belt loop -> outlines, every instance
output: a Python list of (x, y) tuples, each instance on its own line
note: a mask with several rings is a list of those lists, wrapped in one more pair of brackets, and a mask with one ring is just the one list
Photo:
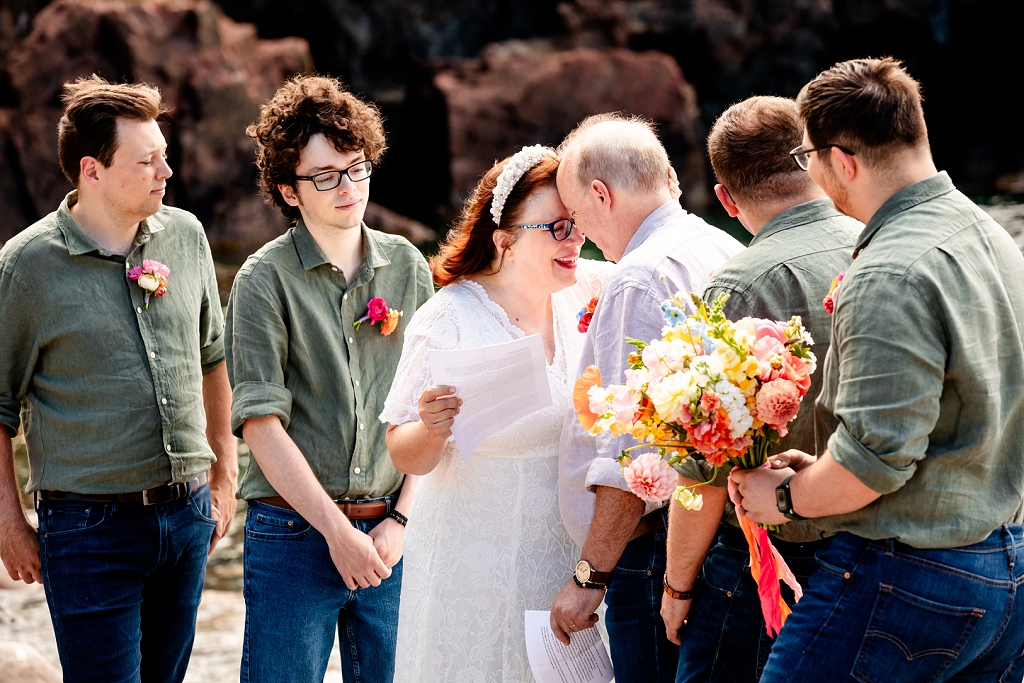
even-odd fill
[(889, 538), (885, 540), (886, 554), (891, 556), (894, 555), (895, 547), (895, 538)]
[(38, 513), (40, 509), (40, 504), (39, 492), (38, 490), (33, 493), (33, 509)]

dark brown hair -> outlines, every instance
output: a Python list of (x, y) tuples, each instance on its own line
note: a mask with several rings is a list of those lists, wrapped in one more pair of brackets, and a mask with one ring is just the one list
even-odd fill
[(62, 171), (72, 184), (78, 186), (81, 158), (94, 157), (105, 167), (110, 166), (118, 146), (117, 131), (117, 119), (143, 121), (155, 120), (164, 113), (160, 93), (156, 88), (144, 83), (128, 84), (113, 84), (92, 73), (92, 76), (65, 83), (61, 100), (64, 106), (64, 113), (58, 124), (58, 156)]
[(504, 204), (499, 224), (495, 224), (490, 210), (495, 186), (502, 170), (512, 157), (510, 156), (496, 164), (486, 172), (463, 207), (462, 215), (455, 227), (451, 229), (440, 246), (439, 253), (429, 260), (435, 284), (445, 286), (463, 277), (489, 270), (498, 254), (493, 238), (495, 231), (504, 231), (508, 236), (507, 244), (511, 245), (518, 239), (519, 231), (514, 229), (518, 222), (524, 205), (529, 196), (540, 189), (556, 187), (556, 177), (559, 161), (557, 157), (546, 157), (526, 172), (513, 187)]
[(796, 196), (809, 190), (813, 184), (808, 175), (795, 164), (788, 152), (802, 143), (803, 127), (794, 101), (787, 98), (756, 96), (733, 105), (716, 120), (707, 140), (708, 152), (712, 166), (719, 181), (734, 198), (754, 202), (769, 202)]
[(294, 221), (300, 217), (299, 208), (286, 204), (277, 185), (294, 186), (297, 167), (302, 150), (314, 134), (323, 134), (337, 150), (345, 152), (363, 151), (370, 160), (376, 163), (387, 149), (382, 118), (376, 106), (349, 93), (338, 79), (324, 76), (299, 75), (284, 83), (270, 100), (260, 107), (260, 121), (247, 127), (246, 134), (257, 142), (258, 150), (256, 165), (259, 171), (258, 186), (269, 202), (279, 207), (287, 218)]
[(858, 59), (839, 63), (819, 75), (802, 89), (796, 100), (799, 112), (813, 146), (836, 144), (847, 148), (870, 165), (887, 166), (893, 155), (913, 147), (927, 144), (927, 131), (923, 114), (920, 84), (909, 75), (899, 60), (888, 57), (881, 59)]

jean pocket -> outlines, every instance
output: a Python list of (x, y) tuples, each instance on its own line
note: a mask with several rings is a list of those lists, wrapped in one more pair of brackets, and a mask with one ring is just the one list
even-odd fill
[(40, 528), (45, 538), (59, 537), (83, 532), (94, 529), (102, 524), (106, 517), (106, 506), (102, 504), (48, 505), (39, 510)]
[[(312, 526), (299, 515), (286, 510), (255, 504), (259, 506), (250, 506), (246, 526), (246, 533), (249, 538), (271, 540), (297, 540), (305, 537), (312, 531)], [(273, 512), (266, 512), (267, 508)]]
[(748, 554), (719, 543), (710, 549), (701, 568), (700, 577), (706, 587), (717, 591), (730, 597), (736, 590), (746, 568)]
[(207, 524), (216, 526), (218, 520), (212, 519), (212, 500), (209, 495), (201, 495), (201, 491), (190, 493), (188, 501), (196, 516), (200, 521)]
[(978, 608), (947, 605), (922, 598), (885, 584), (881, 584), (863, 640), (852, 670), (853, 676), (863, 683), (881, 683), (889, 681), (918, 681), (923, 683), (936, 680), (959, 654), (972, 634), (985, 610)]

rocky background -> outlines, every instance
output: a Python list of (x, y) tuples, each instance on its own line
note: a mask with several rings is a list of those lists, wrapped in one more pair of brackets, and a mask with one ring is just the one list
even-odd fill
[(386, 115), (391, 148), (374, 179), (370, 224), (407, 235), (428, 250), (482, 172), (494, 161), (528, 143), (556, 143), (583, 116), (602, 111), (626, 110), (656, 120), (682, 181), (685, 207), (708, 214), (711, 176), (701, 142), (714, 119), (729, 104), (751, 94), (795, 95), (803, 84), (836, 61), (852, 57), (890, 54), (905, 60), (912, 74), (923, 82), (932, 144), (938, 164), (972, 195), (1024, 193), (1024, 136), (1006, 90), (1024, 63), (1017, 41), (1024, 30), (1024, 4), (1010, 0), (379, 0), (54, 0), (0, 0), (0, 242), (51, 210), (69, 188), (56, 163), (55, 134), (61, 83), (92, 71), (117, 80), (145, 79), (159, 86), (172, 110), (166, 125), (173, 169), (167, 202), (192, 210), (206, 225), (217, 260), (235, 264), (286, 227), (278, 213), (263, 204), (254, 189), (253, 149), (243, 132), (263, 101), (286, 76), (314, 69), (340, 76), (352, 89), (376, 101)]

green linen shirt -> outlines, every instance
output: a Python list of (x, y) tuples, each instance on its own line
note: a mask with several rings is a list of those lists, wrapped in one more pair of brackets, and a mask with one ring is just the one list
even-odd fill
[[(13, 436), (24, 421), (30, 469), (27, 491), (57, 490), (91, 494), (125, 493), (191, 479), (208, 470), (215, 457), (205, 437), (206, 419), (202, 397), (202, 375), (224, 360), (223, 321), (212, 258), (202, 225), (188, 212), (166, 206), (142, 223), (128, 257), (102, 249), (77, 226), (69, 209), (77, 202), (77, 192), (70, 192), (58, 209), (11, 239), (0, 252), (0, 422)], [(156, 260), (170, 267), (167, 292), (144, 307), (144, 290), (126, 275), (145, 259)]]
[[(341, 269), (332, 265), (300, 219), (295, 226), (248, 258), (235, 279), (228, 305), (228, 368), (233, 387), (232, 430), (240, 437), (245, 420), (276, 415), (309, 464), (317, 479), (332, 498), (359, 499), (388, 495), (400, 489), (404, 476), (393, 467), (385, 443), (386, 424), (378, 422), (402, 352), (405, 326), (412, 315), (434, 292), (427, 261), (409, 241), (362, 226), (363, 262), (349, 285)], [(368, 300), (381, 296), (389, 307), (403, 312), (397, 330), (384, 337), (380, 324), (363, 323), (357, 331), (352, 324), (367, 313)], [(253, 457), (240, 484), (238, 496), (246, 500), (277, 495)]]
[(833, 457), (881, 497), (858, 511), (815, 520), (821, 528), (833, 532), (846, 531), (868, 539), (895, 539), (918, 548), (956, 548), (983, 540), (999, 525), (1024, 521), (1024, 258), (1007, 232), (955, 188), (944, 172), (899, 191), (879, 208), (858, 239), (853, 261), (838, 291), (831, 346), (825, 362), (823, 387), (815, 414)]
[[(751, 240), (747, 249), (734, 256), (715, 272), (704, 293), (704, 299), (709, 303), (722, 294), (730, 295), (724, 312), (730, 320), (753, 317), (787, 321), (794, 315), (799, 315), (815, 342), (812, 350), (819, 362), (810, 389), (802, 401), (800, 413), (790, 424), (788, 435), (770, 450), (772, 454), (793, 448), (814, 454), (815, 450), (814, 401), (821, 388), (822, 362), (829, 347), (831, 320), (822, 303), (834, 278), (849, 267), (856, 239), (863, 228), (861, 223), (836, 211), (830, 199), (819, 199), (803, 203), (783, 211), (766, 223)], [(786, 524), (778, 537), (790, 542), (807, 542), (823, 537), (820, 531), (811, 521)], [(704, 463), (689, 461), (683, 465), (687, 476), (698, 481), (708, 481), (714, 469)], [(727, 483), (728, 467), (722, 467), (711, 484), (724, 487)], [(738, 527), (733, 504), (728, 501), (724, 521)]]

